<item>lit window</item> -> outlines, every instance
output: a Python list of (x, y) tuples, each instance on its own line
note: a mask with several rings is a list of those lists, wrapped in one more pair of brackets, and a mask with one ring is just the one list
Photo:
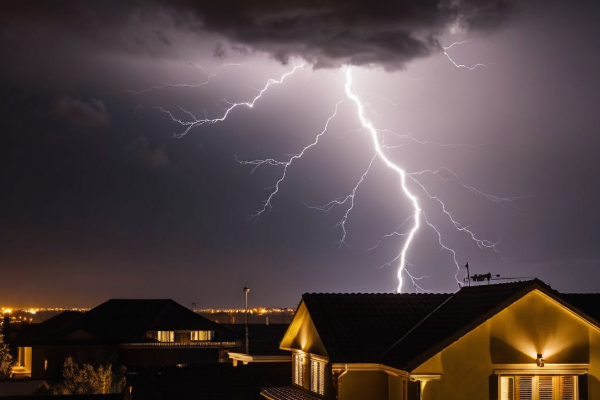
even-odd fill
[(157, 340), (160, 342), (174, 342), (174, 331), (158, 331), (157, 334)]
[(578, 400), (577, 387), (577, 376), (569, 375), (561, 376), (543, 375), (537, 376), (502, 376), (500, 382), (501, 400)]
[(25, 367), (25, 362), (26, 358), (25, 351), (25, 347), (18, 347), (18, 359), (16, 365), (19, 367)]
[(324, 393), (324, 371), (325, 363), (321, 361), (317, 360), (311, 360), (311, 384), (310, 391), (323, 395)]
[(191, 340), (194, 341), (205, 341), (212, 340), (214, 336), (214, 331), (191, 331)]

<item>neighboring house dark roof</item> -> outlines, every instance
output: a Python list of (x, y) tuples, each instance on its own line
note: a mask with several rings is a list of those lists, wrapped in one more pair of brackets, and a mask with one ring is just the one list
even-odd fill
[(144, 333), (148, 331), (205, 330), (215, 331), (215, 340), (233, 340), (237, 339), (234, 334), (222, 326), (207, 319), (169, 299), (156, 300), (134, 299), (112, 299), (84, 313), (66, 311), (41, 323), (32, 326), (20, 336), (19, 341), (24, 344), (84, 344), (112, 344), (137, 343), (146, 341)]
[[(279, 347), (281, 340), (290, 324), (248, 324), (249, 338), (249, 354), (254, 356), (271, 355), (282, 355), (289, 356), (289, 351), (281, 350)], [(234, 324), (225, 326), (234, 333), (237, 337), (241, 339), (245, 338), (245, 324)], [(242, 347), (239, 348), (240, 351), (245, 353), (245, 346), (242, 340)]]
[[(64, 344), (73, 341), (68, 338), (75, 332), (81, 332), (84, 322), (84, 313), (77, 311), (65, 311), (41, 323), (25, 326), (18, 334), (18, 342), (21, 344), (29, 344), (33, 343), (41, 345)], [(81, 339), (77, 340), (77, 344), (87, 344), (91, 342), (97, 343), (101, 341), (98, 337), (91, 338), (88, 336), (86, 340)]]
[(381, 354), (452, 295), (448, 294), (304, 294), (302, 300), (307, 308), (321, 340), (325, 346), (330, 362), (340, 363), (369, 362), (377, 363), (381, 361)]
[(91, 330), (99, 334), (119, 343), (140, 342), (145, 331), (172, 330), (208, 330), (215, 331), (217, 335), (223, 334), (231, 338), (231, 333), (222, 326), (203, 317), (172, 300), (168, 299), (111, 299), (85, 313), (86, 321)]

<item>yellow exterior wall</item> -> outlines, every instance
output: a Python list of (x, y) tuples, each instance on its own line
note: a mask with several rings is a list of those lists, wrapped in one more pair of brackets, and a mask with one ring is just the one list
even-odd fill
[(551, 363), (570, 364), (590, 364), (588, 380), (589, 399), (600, 399), (600, 332), (596, 328), (539, 291), (529, 293), (447, 347), (414, 370), (412, 374), (440, 374), (442, 379), (426, 382), (423, 392), (423, 400), (444, 399), (496, 399), (497, 388), (489, 382), (498, 378), (493, 374), (494, 364), (520, 364), (526, 367), (534, 366), (537, 353), (542, 353), (548, 368)]
[(406, 392), (408, 388), (408, 381), (406, 377), (397, 376), (393, 375), (388, 375), (388, 400), (406, 400)]
[(590, 370), (588, 376), (588, 399), (600, 399), (600, 332), (596, 330), (592, 329), (590, 332)]
[(340, 378), (339, 383), (339, 400), (388, 400), (388, 374), (382, 371), (349, 371)]

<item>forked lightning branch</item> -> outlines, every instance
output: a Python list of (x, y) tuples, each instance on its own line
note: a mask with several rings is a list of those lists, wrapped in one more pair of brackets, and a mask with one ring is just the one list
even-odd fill
[[(367, 114), (366, 107), (359, 94), (353, 85), (353, 67), (345, 66), (343, 72), (345, 76), (344, 97), (337, 102), (329, 117), (324, 121), (323, 128), (314, 136), (314, 140), (295, 153), (282, 160), (271, 159), (237, 160), (239, 164), (252, 166), (252, 171), (265, 166), (279, 168), (281, 172), (262, 204), (251, 217), (257, 219), (270, 211), (286, 179), (288, 171), (313, 148), (319, 145), (319, 141), (328, 130), (330, 122), (337, 116), (339, 107), (347, 99), (355, 106), (357, 122), (372, 141), (374, 155), (366, 169), (348, 195), (335, 199), (321, 207), (311, 207), (327, 212), (336, 207), (344, 207), (343, 215), (338, 225), (341, 231), (339, 245), (344, 245), (347, 233), (346, 224), (354, 207), (354, 201), (362, 183), (366, 180), (374, 162), (380, 162), (397, 174), (397, 185), (404, 199), (399, 199), (399, 204), (409, 204), (412, 211), (400, 225), (399, 229), (383, 236), (379, 242), (397, 237), (401, 242), (396, 256), (385, 265), (396, 265), (398, 282), (397, 291), (402, 292), (404, 276), (408, 277), (416, 291), (425, 291), (418, 282), (423, 277), (417, 277), (408, 270), (411, 249), (416, 245), (416, 233), (425, 226), (433, 230), (437, 237), (439, 246), (450, 254), (456, 269), (455, 278), (460, 285), (459, 275), (461, 264), (458, 260), (457, 250), (446, 244), (440, 230), (427, 217), (420, 204), (423, 198), (438, 204), (438, 212), (448, 220), (453, 228), (473, 241), (480, 248), (498, 252), (496, 248), (497, 242), (480, 238), (468, 227), (457, 220), (441, 198), (430, 193), (425, 185), (419, 181), (418, 177), (426, 174), (439, 176), (443, 173), (467, 191), (497, 203), (513, 203), (514, 199), (489, 195), (463, 183), (459, 177), (447, 168), (408, 172), (407, 167), (391, 159), (386, 152), (389, 148), (382, 144), (383, 131), (373, 125)], [(269, 79), (254, 97), (244, 102), (227, 102), (227, 106), (219, 118), (199, 118), (186, 109), (172, 110), (156, 107), (183, 129), (175, 137), (182, 138), (193, 129), (206, 125), (225, 122), (229, 115), (239, 107), (254, 108), (273, 85), (283, 85), (292, 75), (306, 66), (298, 64), (277, 79)], [(196, 85), (166, 84), (133, 93), (143, 94), (149, 90), (160, 89), (167, 87), (199, 87), (210, 83), (212, 74), (204, 84)], [(454, 44), (443, 48), (443, 53), (454, 66), (471, 70), (483, 63), (471, 67), (456, 63), (447, 52)], [(405, 137), (414, 141), (413, 137)]]

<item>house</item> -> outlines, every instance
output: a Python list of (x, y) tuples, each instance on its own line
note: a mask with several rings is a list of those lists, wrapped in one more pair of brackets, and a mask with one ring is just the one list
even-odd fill
[(600, 294), (560, 294), (536, 278), (530, 281), (465, 287), (453, 294), (304, 294), (295, 316), (279, 347), (292, 353), (292, 386), (266, 388), (260, 394), (270, 400), (302, 399), (432, 400), (436, 399), (545, 400), (567, 399), (572, 400), (600, 399)]
[(227, 350), (240, 345), (235, 335), (222, 326), (205, 318), (169, 299), (112, 299), (86, 312), (64, 312), (39, 324), (34, 324), (17, 337), (18, 350), (17, 365), (12, 369), (15, 375), (36, 378), (50, 378), (59, 376), (66, 357), (70, 356), (78, 363), (125, 365), (129, 371), (189, 366), (227, 361)]

